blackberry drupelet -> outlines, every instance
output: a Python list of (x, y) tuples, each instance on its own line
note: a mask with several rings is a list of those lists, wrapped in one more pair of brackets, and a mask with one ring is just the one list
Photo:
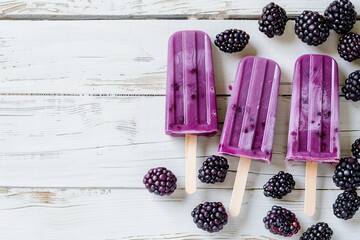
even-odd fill
[(356, 19), (357, 13), (353, 4), (348, 0), (335, 0), (328, 6), (324, 13), (324, 15), (329, 23), (329, 27), (335, 31), (340, 34), (344, 34), (350, 31), (353, 27), (356, 22)]
[(216, 38), (214, 42), (215, 44), (221, 51), (229, 53), (238, 52), (243, 50), (249, 42), (250, 36), (244, 31), (236, 29), (229, 29), (216, 35)]
[(292, 175), (291, 174), (280, 171), (278, 174), (269, 179), (267, 183), (264, 186), (264, 194), (266, 197), (270, 197), (280, 199), (284, 196), (291, 192), (294, 188), (295, 184), (295, 182)]
[(307, 229), (302, 235), (299, 240), (330, 240), (333, 234), (333, 232), (331, 228), (329, 227), (327, 223), (323, 222), (318, 222)]
[(217, 182), (224, 182), (229, 167), (227, 159), (221, 156), (217, 156), (213, 155), (209, 157), (203, 162), (203, 163), (201, 168), (198, 171), (198, 178), (204, 183), (208, 183), (213, 184)]
[(324, 16), (321, 15), (317, 12), (309, 11), (305, 10), (302, 14), (295, 19), (295, 32), (298, 38), (309, 45), (317, 46), (325, 42), (329, 35), (330, 31), (328, 24)]
[(337, 50), (341, 58), (342, 58), (347, 61), (351, 62), (359, 58), (360, 58), (360, 35), (357, 34), (352, 32), (349, 32), (340, 38)]
[[(360, 138), (356, 140), (355, 141), (352, 145), (352, 150), (351, 150), (354, 157), (356, 158), (360, 158)], [(360, 70), (359, 72), (359, 79), (360, 77)]]
[(337, 164), (334, 172), (333, 181), (337, 187), (341, 188), (343, 190), (355, 190), (359, 185), (360, 187), (360, 165), (357, 159), (355, 158), (350, 157), (346, 158), (341, 158), (341, 159), (338, 164)]
[(339, 194), (333, 205), (333, 211), (335, 216), (341, 219), (347, 220), (352, 218), (355, 214), (359, 208), (360, 204), (360, 198), (357, 194), (356, 190), (351, 190), (353, 191), (344, 191), (343, 193)]
[(228, 220), (228, 216), (225, 208), (221, 202), (206, 202), (201, 204), (200, 204), (192, 211), (191, 215), (193, 218), (194, 223), (198, 226), (197, 227), (202, 229), (211, 233), (213, 232), (217, 232), (224, 228), (222, 227), (227, 224)]
[(144, 177), (143, 182), (145, 186), (149, 191), (149, 192), (154, 193), (157, 195), (168, 195), (172, 194), (175, 190), (177, 186), (176, 184), (177, 180), (176, 176), (169, 170), (164, 167), (159, 167), (151, 169), (150, 169)]
[(263, 8), (261, 18), (258, 22), (259, 26), (259, 30), (264, 33), (270, 38), (274, 37), (276, 35), (281, 36), (284, 32), (286, 24), (288, 19), (286, 15), (286, 11), (284, 9), (272, 2), (271, 2)]
[(271, 233), (279, 235), (286, 237), (289, 237), (297, 233), (300, 229), (300, 225), (294, 213), (284, 208), (274, 205), (270, 211), (268, 211), (267, 215), (263, 220), (264, 225), (265, 223), (265, 228), (269, 230)]
[(345, 99), (354, 101), (355, 102), (359, 100), (360, 100), (360, 70), (356, 70), (348, 76), (349, 77), (345, 80), (345, 84), (342, 88), (342, 91), (345, 95)]

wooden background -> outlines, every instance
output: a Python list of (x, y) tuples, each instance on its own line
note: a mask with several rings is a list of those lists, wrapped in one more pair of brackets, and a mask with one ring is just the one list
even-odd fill
[[(350, 221), (339, 220), (332, 214), (332, 203), (340, 192), (331, 181), (334, 165), (322, 164), (319, 168), (316, 215), (311, 219), (303, 214), (304, 181), (304, 163), (284, 163), (288, 125), (293, 65), (297, 57), (306, 53), (322, 53), (331, 55), (338, 61), (341, 86), (349, 73), (360, 68), (360, 61), (349, 63), (339, 58), (336, 49), (339, 36), (333, 32), (326, 43), (318, 47), (305, 46), (293, 33), (294, 21), (289, 21), (284, 35), (270, 40), (256, 28), (261, 9), (269, 1), (187, 1), (183, 0), (163, 1), (154, 0), (122, 1), (59, 0), (51, 1), (0, 1), (0, 140), (0, 239), (62, 240), (69, 239), (104, 240), (133, 239), (284, 239), (270, 233), (263, 227), (262, 220), (272, 205), (277, 204), (296, 212), (302, 226), (301, 233), (317, 221), (327, 221), (334, 231), (334, 239), (359, 239), (360, 212)], [(283, 72), (280, 91), (273, 160), (271, 165), (253, 161), (247, 185), (242, 214), (238, 217), (230, 218), (222, 233), (210, 234), (196, 228), (189, 213), (198, 203), (206, 201), (221, 201), (228, 207), (238, 159), (229, 156), (230, 170), (225, 183), (213, 185), (198, 184), (197, 193), (187, 196), (184, 190), (184, 139), (164, 135), (165, 77), (166, 73), (167, 39), (175, 30), (198, 29), (207, 32), (212, 37), (227, 28), (241, 28), (251, 35), (250, 43), (243, 52), (229, 55), (213, 48), (220, 127), (223, 122), (237, 65), (243, 56), (254, 55), (271, 58), (278, 62)], [(346, 101), (342, 95), (340, 101), (341, 155), (349, 155), (352, 142), (360, 136), (360, 104)], [(157, 197), (144, 189), (141, 179), (149, 168), (165, 165), (178, 176), (178, 190), (170, 197)], [(263, 197), (262, 185), (281, 169), (293, 174), (297, 184), (294, 192), (281, 201)], [(292, 19), (306, 9), (323, 11), (330, 1), (320, 0), (300, 0), (294, 1), (278, 0), (278, 4), (284, 7)], [(212, 138), (200, 138), (198, 145), (198, 167), (208, 155), (217, 153), (218, 135)], [(360, 20), (352, 30), (360, 34)], [(352, 0), (360, 14), (360, 1)], [(293, 239), (301, 237), (299, 232)]]

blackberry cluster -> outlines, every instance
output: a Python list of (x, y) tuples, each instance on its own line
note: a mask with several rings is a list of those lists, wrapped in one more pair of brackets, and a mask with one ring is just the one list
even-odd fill
[(343, 190), (356, 190), (357, 187), (360, 186), (360, 165), (357, 159), (355, 158), (350, 157), (346, 158), (341, 158), (341, 159), (338, 164), (337, 164), (334, 172), (333, 181), (337, 187), (341, 188)]
[(354, 101), (355, 102), (360, 100), (360, 70), (355, 70), (357, 71), (352, 72), (345, 81), (345, 85), (342, 87), (342, 91), (345, 95), (345, 99)]
[(169, 170), (164, 167), (159, 167), (151, 169), (150, 169), (144, 177), (143, 182), (145, 186), (149, 191), (150, 192), (160, 196), (172, 194), (175, 190), (177, 186), (176, 184), (177, 180), (176, 176)]
[(288, 210), (279, 206), (273, 206), (271, 210), (269, 211), (268, 211), (267, 215), (263, 220), (266, 229), (267, 229), (272, 233), (278, 235), (284, 236), (285, 237), (289, 237), (295, 234), (300, 230), (300, 226), (299, 222), (296, 217), (295, 214)]
[(259, 26), (259, 30), (264, 33), (270, 38), (274, 37), (276, 35), (280, 36), (284, 33), (285, 27), (288, 19), (286, 15), (286, 11), (284, 9), (272, 2), (271, 2), (263, 8), (261, 18), (258, 22)]
[[(360, 138), (356, 140), (355, 141), (352, 145), (352, 150), (351, 148), (352, 153), (355, 158), (360, 158)], [(359, 77), (360, 75), (360, 70), (359, 72)]]
[(211, 233), (213, 232), (217, 232), (224, 228), (222, 227), (227, 224), (228, 220), (228, 216), (225, 208), (221, 202), (206, 202), (202, 204), (200, 204), (192, 211), (191, 215), (193, 218), (194, 223), (196, 224), (198, 228), (202, 229)]
[(249, 41), (250, 37), (245, 31), (236, 29), (229, 29), (216, 35), (216, 38), (214, 42), (215, 44), (221, 51), (229, 53), (237, 52), (241, 51), (245, 48)]
[(352, 32), (349, 32), (340, 38), (337, 50), (340, 55), (340, 57), (347, 61), (351, 62), (359, 58), (360, 58), (360, 35), (357, 34)]
[(359, 208), (360, 204), (360, 198), (355, 190), (351, 190), (353, 191), (344, 191), (343, 193), (339, 194), (334, 204), (333, 205), (333, 211), (335, 216), (341, 219), (347, 220), (352, 218), (355, 214)]
[(330, 28), (340, 34), (344, 34), (350, 31), (353, 27), (356, 22), (356, 19), (357, 13), (353, 4), (348, 0), (335, 0), (328, 6), (324, 13), (324, 14), (326, 18), (329, 23)]
[(201, 168), (198, 171), (198, 178), (204, 183), (208, 183), (213, 184), (219, 182), (224, 182), (229, 167), (227, 159), (221, 156), (217, 156), (213, 155), (209, 157), (203, 162), (203, 163)]
[(307, 229), (302, 235), (299, 240), (330, 240), (333, 234), (333, 232), (331, 228), (329, 227), (327, 223), (323, 222), (318, 222)]
[(278, 174), (269, 179), (269, 180), (264, 186), (264, 194), (266, 197), (270, 197), (280, 199), (284, 196), (291, 192), (294, 188), (295, 184), (295, 182), (292, 175), (291, 174), (280, 171)]
[(326, 41), (330, 33), (329, 27), (325, 17), (316, 12), (305, 10), (302, 14), (295, 19), (295, 25), (294, 29), (296, 34), (300, 40), (310, 45), (316, 46), (321, 44)]

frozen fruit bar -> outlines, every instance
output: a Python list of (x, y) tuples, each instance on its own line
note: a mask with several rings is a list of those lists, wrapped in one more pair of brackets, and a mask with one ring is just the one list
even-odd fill
[(166, 134), (173, 136), (185, 136), (185, 150), (186, 154), (185, 159), (185, 188), (187, 193), (192, 194), (196, 189), (196, 152), (197, 136), (205, 136), (209, 137), (215, 135), (218, 130), (218, 125), (216, 99), (214, 73), (212, 58), (211, 40), (207, 34), (201, 31), (180, 31), (173, 34), (169, 39), (168, 52), (168, 66), (167, 73), (165, 130)]
[(339, 98), (338, 91), (339, 87), (338, 72), (338, 67), (336, 62), (332, 57), (324, 55), (307, 54), (298, 58), (295, 64), (292, 95), (290, 120), (289, 125), (288, 146), (286, 160), (326, 162), (335, 162), (339, 160), (340, 152), (339, 129)]
[(183, 136), (186, 134), (201, 136), (211, 136), (217, 133), (218, 127), (215, 86), (212, 57), (211, 40), (207, 34), (201, 31), (180, 31), (173, 34), (169, 39), (168, 52), (167, 86), (166, 91), (166, 125), (165, 130), (168, 135), (177, 136)]
[(279, 86), (281, 72), (279, 67), (274, 61), (263, 58), (250, 56), (245, 58), (240, 62), (234, 83), (233, 90), (227, 112), (221, 137), (219, 148), (219, 152), (235, 156), (261, 160), (269, 162), (271, 161), (273, 139), (274, 133), (277, 105)]

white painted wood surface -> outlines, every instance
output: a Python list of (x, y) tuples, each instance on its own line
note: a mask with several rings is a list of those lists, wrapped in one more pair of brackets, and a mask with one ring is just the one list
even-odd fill
[[(1, 239), (27, 239), (46, 240), (81, 239), (92, 240), (143, 239), (235, 239), (258, 240), (291, 239), (298, 239), (304, 229), (318, 219), (329, 221), (334, 232), (333, 239), (354, 239), (358, 239), (358, 227), (360, 220), (360, 215), (356, 215), (352, 220), (347, 222), (337, 219), (332, 213), (331, 207), (324, 204), (319, 204), (319, 208), (314, 218), (304, 217), (302, 207), (303, 191), (294, 191), (290, 200), (275, 201), (264, 197), (261, 190), (246, 191), (242, 213), (237, 217), (231, 218), (221, 233), (211, 234), (196, 228), (189, 213), (198, 203), (206, 201), (223, 201), (226, 207), (231, 194), (229, 189), (208, 190), (200, 189), (193, 195), (187, 195), (184, 190), (179, 190), (170, 197), (159, 198), (140, 189), (44, 189), (40, 188), (34, 189), (25, 188), (9, 189), (3, 188), (0, 194), (0, 220), (2, 229), (0, 233)], [(302, 230), (292, 238), (283, 238), (270, 234), (262, 225), (262, 219), (273, 204), (278, 204), (294, 211), (300, 222)], [(319, 200), (323, 203), (334, 200), (341, 191), (319, 191)], [(341, 234), (346, 232), (346, 238), (344, 238)]]
[[(246, 55), (256, 55), (274, 59), (281, 66), (282, 74), (280, 94), (291, 95), (290, 85), (293, 73), (293, 65), (298, 56), (305, 53), (325, 53), (330, 54), (338, 61), (341, 79), (340, 83), (343, 84), (344, 76), (358, 68), (359, 61), (351, 63), (345, 61), (339, 57), (336, 51), (339, 35), (332, 32), (327, 42), (317, 47), (310, 47), (300, 41), (296, 36), (293, 29), (294, 25), (293, 21), (288, 22), (285, 34), (279, 38), (270, 39), (258, 31), (257, 21), (242, 20), (184, 21), (180, 20), (172, 21), (157, 20), (149, 21), (120, 20), (116, 21), (51, 21), (0, 21), (1, 36), (0, 43), (0, 54), (3, 55), (1, 70), (1, 84), (0, 93), (19, 93), (94, 94), (149, 94), (164, 95), (166, 85), (167, 41), (169, 36), (175, 31), (187, 29), (200, 29), (208, 33), (212, 39), (220, 32), (227, 28), (239, 27), (250, 34), (250, 43), (240, 54), (226, 54), (213, 47), (216, 84), (216, 90), (218, 94), (230, 94), (229, 86), (233, 81), (240, 58)], [(360, 32), (360, 21), (355, 26), (354, 31)]]
[[(185, 149), (184, 138), (176, 138), (165, 135), (163, 131), (165, 100), (165, 96), (130, 96), (112, 97), (64, 96), (1, 96), (0, 109), (0, 136), (1, 150), (0, 181), (2, 186), (73, 187), (103, 187), (142, 188), (144, 184), (138, 179), (151, 167), (164, 165), (173, 170), (179, 178), (179, 187), (184, 188), (184, 167)], [(279, 106), (273, 150), (273, 161), (270, 165), (253, 161), (247, 185), (251, 189), (260, 189), (268, 178), (281, 169), (285, 169), (298, 177), (297, 188), (304, 189), (305, 164), (290, 162), (286, 164), (285, 159), (290, 101), (290, 97), (279, 97)], [(351, 143), (360, 135), (357, 128), (360, 124), (360, 118), (350, 118), (351, 114), (360, 115), (360, 107), (341, 98), (340, 107), (341, 148), (344, 156), (349, 155)], [(206, 156), (216, 153), (220, 135), (210, 138), (199, 137), (197, 152), (199, 166)], [(319, 177), (326, 179), (319, 185), (319, 189), (336, 189), (331, 180), (333, 165), (323, 163), (319, 168)], [(220, 185), (212, 185), (198, 184), (200, 188), (232, 188), (238, 159), (229, 156), (231, 171), (226, 182)], [(228, 97), (218, 97), (218, 104), (220, 128), (224, 120)]]
[[(266, 0), (218, 0), (214, 1), (202, 0), (168, 0), (164, 1), (158, 0), (135, 0), (131, 1), (119, 0), (92, 1), (88, 0), (59, 0), (45, 1), (23, 0), (8, 0), (0, 2), (1, 17), (7, 19), (71, 19), (110, 19), (139, 18), (176, 18), (185, 19), (191, 17), (215, 19), (240, 18), (254, 18), (260, 16), (262, 8), (271, 1)], [(290, 0), (278, 0), (275, 2), (286, 10), (289, 17), (293, 17), (298, 15), (302, 11), (309, 8), (320, 12), (324, 11), (331, 1), (327, 0), (301, 0), (296, 1)], [(357, 0), (352, 0), (353, 3), (357, 9), (360, 9), (360, 2)]]
[[(262, 219), (273, 204), (279, 204), (292, 210), (297, 214), (303, 231), (317, 221), (327, 221), (334, 230), (334, 239), (344, 239), (341, 234), (346, 233), (347, 239), (358, 239), (360, 212), (350, 221), (338, 220), (332, 213), (331, 206), (339, 191), (331, 181), (334, 165), (320, 164), (318, 173), (317, 210), (313, 218), (306, 217), (303, 212), (305, 164), (296, 162), (284, 163), (290, 101), (292, 72), (295, 59), (303, 53), (326, 53), (335, 57), (339, 65), (342, 84), (346, 75), (359, 67), (360, 62), (348, 63), (339, 58), (335, 49), (339, 36), (333, 33), (325, 44), (318, 47), (309, 47), (299, 41), (293, 33), (293, 21), (289, 22), (284, 37), (268, 39), (258, 31), (256, 20), (217, 20), (205, 21), (169, 20), (173, 18), (242, 19), (258, 18), (261, 8), (269, 1), (187, 1), (183, 0), (171, 1), (84, 1), (48, 1), (0, 1), (0, 19), (58, 19), (75, 21), (0, 21), (0, 239), (13, 240), (84, 239), (88, 240), (153, 239), (283, 239), (268, 232), (262, 225)], [(184, 139), (166, 136), (163, 131), (164, 119), (166, 55), (167, 38), (174, 31), (184, 29), (199, 29), (207, 32), (212, 38), (223, 29), (241, 27), (251, 35), (250, 45), (240, 54), (225, 55), (213, 47), (218, 99), (220, 129), (223, 122), (230, 93), (229, 87), (232, 83), (238, 62), (244, 55), (255, 54), (276, 60), (282, 68), (283, 74), (279, 99), (279, 108), (274, 145), (273, 163), (269, 165), (253, 161), (250, 169), (242, 214), (236, 218), (232, 218), (221, 233), (209, 234), (196, 228), (191, 219), (190, 212), (199, 203), (205, 201), (221, 201), (228, 207), (238, 159), (229, 156), (230, 171), (224, 184), (209, 185), (198, 183), (198, 191), (189, 197), (184, 190)], [(178, 176), (178, 190), (170, 197), (161, 198), (148, 193), (143, 187), (142, 178), (148, 169), (156, 166), (167, 166)], [(340, 97), (341, 148), (343, 156), (349, 155), (351, 143), (360, 136), (360, 104), (349, 102)], [(269, 177), (283, 169), (293, 174), (297, 184), (295, 192), (281, 200), (266, 199), (262, 194), (262, 187)], [(292, 18), (306, 8), (322, 11), (331, 1), (319, 0), (279, 1)], [(207, 155), (216, 153), (220, 134), (212, 138), (198, 138), (198, 168)], [(131, 19), (168, 19), (147, 21), (139, 20), (78, 21), (84, 19)], [(359, 13), (360, 1), (353, 1)], [(360, 33), (359, 21), (353, 30)], [(292, 239), (298, 239), (299, 233)]]

